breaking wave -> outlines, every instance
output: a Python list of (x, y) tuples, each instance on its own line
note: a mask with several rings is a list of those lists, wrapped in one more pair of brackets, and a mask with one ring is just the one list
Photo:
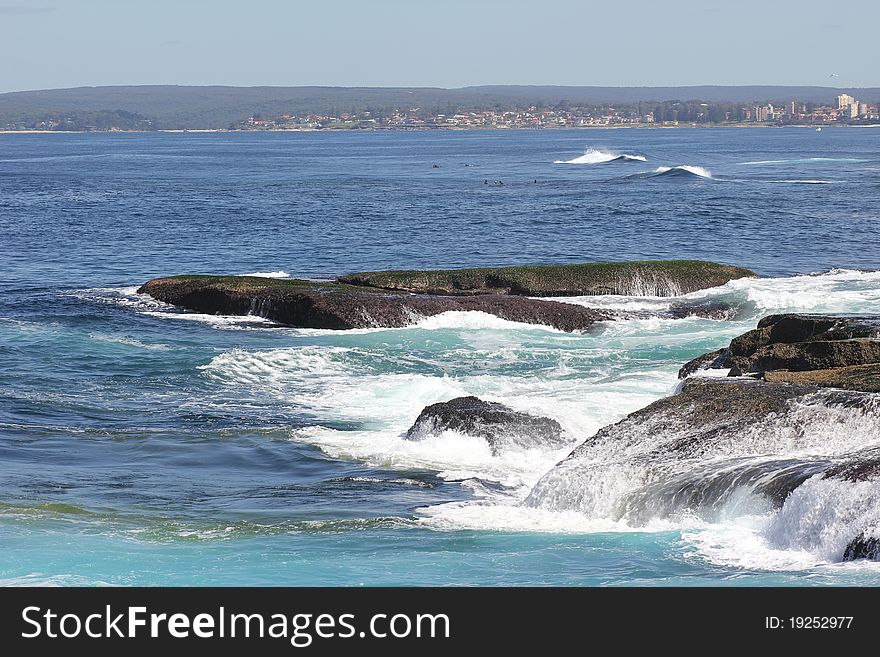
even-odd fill
[(584, 154), (569, 160), (556, 160), (554, 164), (602, 164), (614, 162), (643, 162), (647, 161), (647, 157), (641, 154), (621, 153), (597, 149), (588, 149)]

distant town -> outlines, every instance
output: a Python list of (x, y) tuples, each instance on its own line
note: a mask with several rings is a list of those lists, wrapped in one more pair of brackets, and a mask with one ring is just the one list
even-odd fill
[(668, 127), (698, 125), (804, 125), (808, 126), (880, 124), (880, 110), (879, 105), (862, 102), (847, 94), (841, 94), (830, 104), (804, 103), (794, 100), (779, 104), (737, 105), (730, 103), (709, 103), (698, 101), (667, 101), (655, 103), (646, 102), (616, 107), (574, 106), (564, 101), (552, 107), (531, 106), (524, 109), (505, 109), (474, 111), (457, 111), (451, 108), (447, 113), (432, 112), (418, 107), (388, 112), (354, 112), (338, 111), (325, 114), (282, 114), (278, 116), (254, 115), (229, 127), (236, 130), (405, 130), (481, 128), (532, 129), (630, 126), (638, 127), (659, 126)]

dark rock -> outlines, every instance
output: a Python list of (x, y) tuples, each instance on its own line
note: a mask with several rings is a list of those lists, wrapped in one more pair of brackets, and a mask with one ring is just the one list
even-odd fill
[(678, 373), (678, 378), (683, 379), (698, 371), (710, 369), (723, 369), (729, 366), (728, 360), (730, 351), (726, 348), (722, 348), (715, 351), (704, 354), (688, 362), (681, 367)]
[(351, 274), (338, 279), (341, 283), (405, 292), (448, 295), (497, 294), (532, 296), (574, 296), (615, 294), (645, 296), (674, 296), (721, 285), (735, 279), (756, 276), (754, 272), (743, 268), (702, 261), (677, 260), (673, 261), (647, 261), (537, 266), (530, 266), (424, 271), (386, 271)]
[(811, 341), (799, 343), (776, 343), (763, 346), (746, 358), (734, 356), (731, 346), (731, 375), (736, 376), (753, 372), (766, 372), (776, 370), (802, 371), (819, 370), (874, 363), (880, 363), (880, 340), (860, 339), (820, 341)]
[(565, 331), (587, 330), (596, 322), (611, 319), (610, 313), (556, 301), (497, 295), (481, 295), (464, 297), (397, 294), (333, 283), (251, 277), (219, 276), (176, 276), (151, 280), (138, 290), (164, 302), (202, 313), (240, 315), (254, 314), (296, 327), (335, 329), (379, 327), (399, 327), (412, 324), (420, 318), (451, 311), (482, 311), (510, 321), (547, 325)]
[(537, 445), (557, 447), (564, 444), (562, 428), (555, 420), (516, 411), (500, 403), (483, 401), (472, 395), (426, 406), (406, 434), (406, 439), (417, 440), (449, 430), (484, 438), (489, 444), (495, 454), (508, 445), (531, 446)]
[(880, 362), (880, 315), (838, 315), (784, 314), (765, 317), (758, 323), (758, 328), (731, 340), (730, 348), (731, 376), (737, 376), (751, 372), (762, 372), (782, 369), (798, 371), (832, 368)]
[(845, 549), (843, 557), (844, 562), (851, 561), (859, 559), (880, 560), (880, 539), (862, 533), (855, 539), (850, 542)]
[(762, 376), (768, 381), (798, 383), (865, 391), (880, 391), (880, 315), (864, 315), (783, 314), (768, 316), (759, 321), (758, 328), (732, 339), (724, 358), (717, 362), (718, 352), (704, 355), (686, 364), (680, 371), (680, 378), (704, 367), (730, 367), (730, 376), (753, 374)]

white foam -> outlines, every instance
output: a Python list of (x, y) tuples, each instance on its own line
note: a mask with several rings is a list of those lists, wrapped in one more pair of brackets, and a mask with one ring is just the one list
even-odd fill
[(800, 486), (789, 495), (780, 511), (774, 515), (762, 532), (768, 546), (778, 549), (805, 551), (822, 562), (838, 562), (842, 560), (846, 547), (853, 538), (864, 532), (868, 536), (880, 538), (880, 480), (855, 482), (838, 479), (825, 479), (818, 474)]
[(292, 438), (296, 441), (314, 445), (333, 458), (353, 460), (378, 468), (403, 470), (424, 469), (435, 471), (439, 477), (451, 481), (458, 481), (476, 478), (493, 481), (510, 488), (517, 489), (533, 485), (539, 476), (570, 451), (571, 446), (555, 450), (548, 450), (537, 447), (532, 449), (510, 449), (495, 456), (484, 439), (452, 431), (448, 431), (419, 440), (406, 440), (396, 431), (341, 431), (320, 427), (310, 427), (293, 431)]
[[(710, 436), (713, 425), (717, 432), (700, 450), (680, 451), (674, 446), (688, 435), (689, 427), (675, 416), (661, 419), (655, 417), (616, 428), (609, 433), (595, 436), (574, 456), (561, 463), (545, 475), (531, 493), (528, 501), (531, 506), (557, 510), (577, 510), (591, 517), (632, 517), (637, 521), (643, 521), (645, 510), (641, 503), (655, 503), (662, 484), (667, 481), (677, 491), (681, 486), (676, 480), (708, 482), (711, 477), (718, 477), (719, 483), (725, 473), (743, 472), (745, 468), (781, 460), (839, 457), (880, 443), (877, 411), (827, 404), (829, 392), (825, 391), (805, 398), (783, 414), (772, 414), (735, 433), (727, 427), (723, 416), (705, 421), (704, 433)], [(656, 513), (676, 512), (684, 509), (657, 505)], [(718, 496), (729, 494), (733, 489), (718, 488)], [(731, 477), (737, 487), (740, 479)]]
[(586, 534), (600, 532), (619, 532), (648, 531), (644, 527), (636, 530), (624, 523), (602, 518), (590, 518), (580, 513), (569, 511), (552, 511), (523, 507), (516, 504), (479, 501), (481, 502), (455, 502), (416, 509), (419, 524), (435, 530), (465, 530), (571, 534)]
[(237, 329), (259, 327), (277, 327), (281, 325), (269, 319), (256, 315), (214, 315), (190, 312), (144, 311), (142, 314), (166, 320), (176, 320), (202, 323), (207, 324), (215, 328), (230, 329)]
[(72, 290), (60, 293), (61, 296), (66, 296), (103, 304), (110, 304), (139, 311), (174, 310), (174, 306), (157, 300), (147, 294), (138, 294), (139, 286), (120, 286), (118, 287), (101, 287)]
[[(716, 301), (737, 306), (748, 306), (744, 315), (738, 318), (737, 329), (743, 320), (753, 323), (753, 319), (774, 312), (880, 312), (880, 271), (869, 271), (837, 269), (825, 273), (769, 278), (742, 278), (733, 280), (723, 285), (677, 296), (607, 295), (553, 298), (557, 301), (601, 309), (627, 311), (666, 312), (676, 304), (702, 303)], [(671, 320), (670, 328), (685, 320)], [(620, 324), (616, 322), (605, 326)]]
[(780, 510), (759, 515), (739, 517), (730, 522), (706, 525), (695, 531), (685, 531), (681, 537), (695, 549), (692, 555), (724, 566), (773, 571), (800, 571), (819, 568), (880, 571), (880, 563), (862, 561), (841, 563), (846, 548), (850, 541), (865, 531), (870, 536), (880, 537), (880, 481), (852, 482), (823, 478), (818, 474), (790, 493)]
[(821, 275), (807, 275), (779, 278), (737, 279), (719, 288), (695, 293), (690, 298), (705, 298), (729, 293), (754, 305), (756, 316), (773, 312), (880, 312), (880, 271), (835, 270)]
[(429, 317), (417, 318), (415, 322), (407, 328), (415, 328), (431, 330), (444, 329), (455, 329), (478, 330), (488, 329), (499, 330), (537, 330), (558, 333), (563, 332), (550, 326), (541, 324), (531, 324), (506, 320), (491, 314), (480, 311), (449, 311)]
[[(547, 333), (551, 342), (559, 338), (568, 350), (554, 344), (521, 346), (513, 333), (476, 331), (473, 339), (444, 354), (406, 354), (377, 347), (328, 347), (316, 346), (255, 351), (233, 350), (218, 355), (202, 368), (205, 376), (236, 391), (236, 396), (245, 401), (251, 395), (264, 400), (267, 396), (296, 408), (298, 414), (315, 417), (315, 426), (296, 431), (293, 438), (319, 447), (329, 454), (387, 467), (436, 469), (455, 479), (477, 476), (518, 485), (533, 483), (576, 444), (596, 430), (666, 393), (674, 379), (674, 371), (616, 373), (605, 363), (621, 349), (609, 349), (591, 339)], [(521, 411), (554, 418), (561, 423), (570, 442), (561, 450), (539, 446), (494, 456), (484, 439), (448, 434), (418, 443), (401, 438), (424, 407), (430, 404), (472, 394), (489, 401), (499, 401)], [(446, 370), (451, 367), (463, 368), (462, 361), (484, 363), (484, 370), (447, 376), (398, 371), (400, 363), (423, 370)], [(541, 377), (506, 375), (505, 370), (531, 363), (536, 358), (547, 362)], [(350, 423), (363, 428), (356, 431), (339, 431), (321, 426), (336, 422)]]

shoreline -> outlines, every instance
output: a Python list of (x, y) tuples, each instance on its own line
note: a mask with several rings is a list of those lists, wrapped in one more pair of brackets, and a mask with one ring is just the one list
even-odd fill
[(530, 132), (552, 132), (570, 130), (577, 131), (633, 129), (663, 130), (688, 129), (809, 129), (880, 128), (880, 124), (850, 125), (766, 125), (738, 123), (733, 124), (703, 125), (699, 124), (659, 125), (641, 124), (635, 125), (581, 126), (547, 127), (516, 127), (496, 126), (452, 127), (377, 128), (328, 128), (324, 129), (308, 128), (229, 129), (217, 128), (193, 129), (120, 130), (0, 130), (0, 135), (45, 134), (127, 134), (184, 133), (329, 133), (352, 132), (364, 133), (415, 132), (515, 131)]

